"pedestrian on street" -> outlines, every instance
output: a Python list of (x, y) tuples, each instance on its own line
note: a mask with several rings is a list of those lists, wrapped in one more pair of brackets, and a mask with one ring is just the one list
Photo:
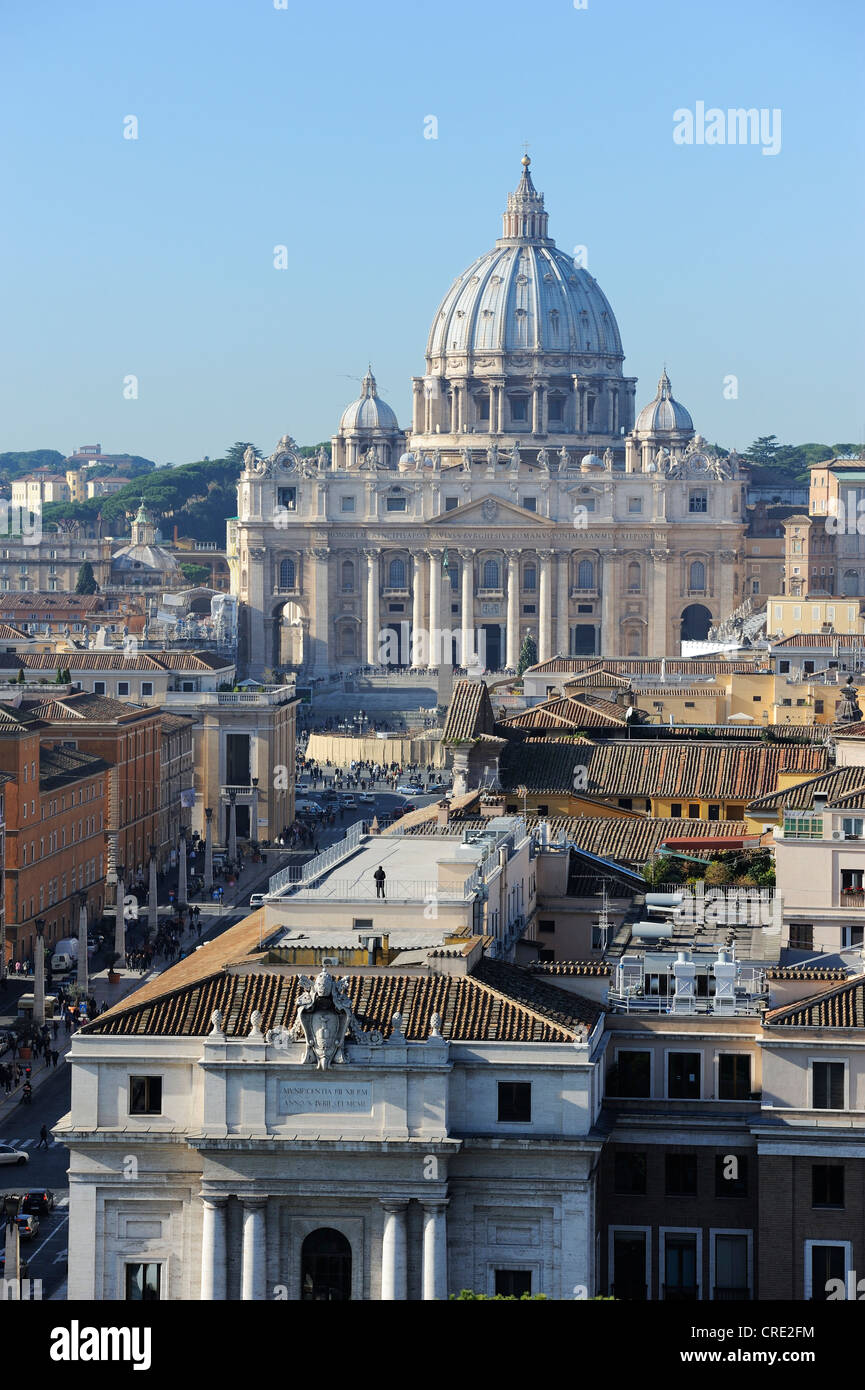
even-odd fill
[(56, 1069), (58, 1062), (59, 1058), (59, 1054), (57, 1050), (52, 1050), (50, 1055), (52, 1067)]
[(49, 1146), (48, 1141), (48, 1132), (47, 1127), (44, 1123), (41, 1127), (39, 1141), (36, 1147), (37, 1149), (42, 1148), (48, 1149)]

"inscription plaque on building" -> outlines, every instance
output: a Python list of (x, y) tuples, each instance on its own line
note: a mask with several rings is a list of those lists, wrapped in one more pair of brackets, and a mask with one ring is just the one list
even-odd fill
[(279, 1092), (279, 1113), (284, 1114), (315, 1114), (352, 1112), (370, 1114), (372, 1110), (372, 1088), (370, 1083), (319, 1082), (311, 1080), (280, 1083)]

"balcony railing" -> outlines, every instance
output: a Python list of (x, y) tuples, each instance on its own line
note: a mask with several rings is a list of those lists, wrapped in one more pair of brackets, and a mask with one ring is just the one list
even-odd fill
[(570, 598), (595, 598), (599, 596), (599, 587), (595, 586), (584, 588), (573, 586), (570, 590)]
[(865, 889), (841, 889), (836, 906), (852, 908), (860, 908), (865, 907)]

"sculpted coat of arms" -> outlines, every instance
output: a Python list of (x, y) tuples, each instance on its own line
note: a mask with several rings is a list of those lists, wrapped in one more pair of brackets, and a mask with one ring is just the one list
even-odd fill
[(333, 1064), (345, 1062), (344, 1045), (349, 1035), (358, 1042), (362, 1035), (362, 1029), (354, 1014), (345, 987), (345, 982), (334, 979), (324, 968), (314, 980), (306, 976), (299, 977), (302, 990), (297, 1003), (295, 1019), (289, 1033), (295, 1041), (305, 1041), (306, 1047), (303, 1063), (315, 1062), (317, 1069), (326, 1069)]

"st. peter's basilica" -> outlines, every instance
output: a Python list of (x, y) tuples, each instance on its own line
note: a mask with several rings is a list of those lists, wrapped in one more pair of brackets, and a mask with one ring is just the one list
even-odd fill
[(427, 342), (425, 375), (413, 378), (412, 427), (403, 430), (368, 370), (359, 398), (345, 408), (329, 452), (304, 459), (288, 434), (266, 460), (249, 450), (238, 487), (238, 522), (228, 526), (233, 589), (239, 596), (242, 651), (253, 677), (285, 667), (313, 674), (386, 663), (434, 668), (447, 663), (491, 670), (515, 668), (523, 638), (533, 633), (541, 660), (556, 655), (676, 656), (682, 639), (701, 639), (740, 603), (746, 471), (736, 457), (708, 449), (663, 371), (654, 398), (635, 416), (635, 379), (623, 375), (624, 352), (613, 310), (594, 278), (548, 237), (548, 216), (525, 159), (517, 190), (508, 196), (501, 237), (453, 282), (435, 313)]

